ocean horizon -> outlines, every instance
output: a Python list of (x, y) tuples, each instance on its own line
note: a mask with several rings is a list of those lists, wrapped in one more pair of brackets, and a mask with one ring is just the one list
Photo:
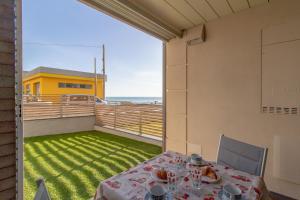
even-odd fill
[(121, 102), (127, 101), (125, 102), (138, 103), (162, 103), (162, 97), (106, 97), (107, 102), (108, 101)]

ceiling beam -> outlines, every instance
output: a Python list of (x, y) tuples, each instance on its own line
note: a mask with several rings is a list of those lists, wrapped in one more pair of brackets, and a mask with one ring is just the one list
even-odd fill
[(178, 37), (182, 37), (183, 32), (180, 30), (170, 26), (162, 22), (162, 21), (146, 12), (142, 10), (133, 4), (126, 0), (78, 0), (81, 2), (100, 11), (105, 13), (126, 23), (133, 26), (162, 40), (167, 41), (173, 38)]

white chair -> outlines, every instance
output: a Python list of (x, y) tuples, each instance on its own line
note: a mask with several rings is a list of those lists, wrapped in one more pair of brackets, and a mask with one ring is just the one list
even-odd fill
[(249, 144), (221, 135), (218, 153), (217, 160), (217, 164), (227, 166), (237, 170), (243, 171), (254, 175), (263, 177), (264, 173), (265, 165), (267, 154), (267, 148), (260, 147)]
[(50, 196), (48, 192), (45, 184), (44, 179), (40, 178), (42, 179), (39, 179), (36, 181), (37, 185), (38, 188), (34, 198), (34, 200), (51, 200)]

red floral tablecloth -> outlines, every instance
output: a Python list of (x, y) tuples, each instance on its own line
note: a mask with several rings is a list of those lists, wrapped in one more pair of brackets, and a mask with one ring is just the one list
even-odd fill
[[(160, 155), (142, 163), (137, 166), (101, 182), (95, 194), (94, 200), (144, 200), (147, 190), (145, 186), (155, 184), (155, 180), (151, 176), (152, 169), (159, 166), (167, 168), (174, 166), (174, 158), (177, 153), (168, 151)], [(202, 183), (201, 190), (197, 190), (193, 189), (189, 172), (183, 177), (181, 182), (178, 186), (178, 191), (175, 199), (186, 199), (190, 200), (197, 199), (212, 200), (219, 199), (218, 194), (224, 184), (229, 183), (234, 184), (242, 190), (243, 199), (255, 200), (260, 199), (269, 199), (267, 190), (263, 180), (259, 177), (255, 176), (223, 166), (217, 165), (213, 162), (207, 162), (206, 164), (211, 166), (221, 177), (221, 181), (215, 184), (204, 182)]]

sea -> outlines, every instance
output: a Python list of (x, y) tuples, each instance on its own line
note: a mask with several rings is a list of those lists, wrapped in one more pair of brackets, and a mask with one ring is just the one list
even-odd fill
[(106, 97), (106, 100), (110, 102), (129, 102), (139, 104), (161, 104), (162, 102), (162, 97)]

